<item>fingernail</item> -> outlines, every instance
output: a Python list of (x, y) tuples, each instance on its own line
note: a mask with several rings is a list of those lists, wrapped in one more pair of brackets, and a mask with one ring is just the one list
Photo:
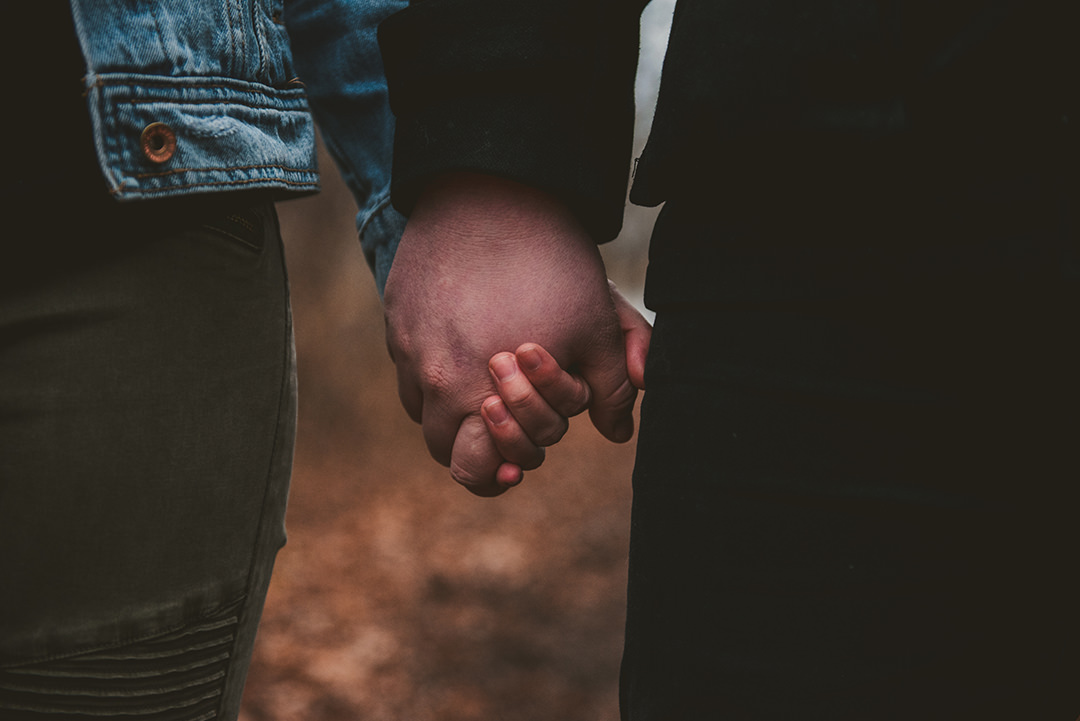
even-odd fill
[(494, 425), (501, 425), (509, 420), (509, 412), (500, 399), (495, 399), (485, 404), (484, 408), (488, 417)]
[(533, 347), (529, 347), (522, 351), (517, 356), (521, 364), (526, 370), (533, 371), (538, 369), (542, 363), (542, 359), (538, 351)]
[(492, 358), (489, 365), (493, 373), (496, 377), (498, 381), (506, 381), (513, 377), (516, 372), (516, 364), (511, 354), (501, 354)]

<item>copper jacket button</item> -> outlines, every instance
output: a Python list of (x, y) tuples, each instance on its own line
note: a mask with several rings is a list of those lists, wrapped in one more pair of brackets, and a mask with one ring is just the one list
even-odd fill
[(176, 135), (172, 128), (162, 122), (154, 122), (144, 128), (141, 134), (141, 146), (146, 158), (155, 163), (163, 163), (172, 158), (176, 150)]

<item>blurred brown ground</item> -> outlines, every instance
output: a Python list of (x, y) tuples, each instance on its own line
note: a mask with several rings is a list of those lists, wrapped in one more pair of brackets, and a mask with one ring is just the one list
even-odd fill
[[(476, 499), (458, 486), (427, 454), (418, 426), (410, 421), (398, 402), (393, 367), (385, 350), (381, 306), (355, 237), (353, 201), (323, 152), (324, 190), (319, 196), (279, 205), (291, 279), (300, 382), (299, 431), (287, 524), (290, 540), (278, 557), (244, 698), (242, 721), (331, 721), (339, 719), (434, 721), (559, 719), (601, 721), (617, 718), (617, 680), (623, 621), (633, 443), (618, 447), (603, 440), (583, 416), (574, 420), (567, 436), (521, 486), (497, 499)], [(641, 257), (611, 260), (612, 272), (621, 285), (638, 283), (643, 269)]]

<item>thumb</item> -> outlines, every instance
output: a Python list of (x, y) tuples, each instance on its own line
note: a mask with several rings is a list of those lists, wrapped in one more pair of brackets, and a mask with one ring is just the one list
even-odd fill
[(617, 290), (614, 283), (609, 280), (610, 288), (624, 339), (628, 376), (635, 387), (641, 390), (645, 389), (645, 364), (651, 340), (652, 327), (642, 314)]
[(621, 337), (616, 337), (612, 343), (600, 343), (595, 346), (589, 356), (578, 363), (581, 375), (592, 390), (593, 398), (589, 408), (590, 419), (599, 432), (613, 442), (622, 443), (631, 439), (634, 429), (633, 412), (637, 391), (628, 374), (625, 354), (621, 342)]
[(452, 478), (474, 495), (485, 497), (498, 496), (520, 480), (520, 476), (510, 479), (506, 469), (502, 468), (505, 464), (479, 413), (468, 414), (462, 421), (455, 437), (449, 466)]

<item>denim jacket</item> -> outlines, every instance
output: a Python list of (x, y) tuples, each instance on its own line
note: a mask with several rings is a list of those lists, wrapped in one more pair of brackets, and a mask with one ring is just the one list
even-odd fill
[(318, 119), (320, 131), (358, 205), (357, 227), (366, 258), (373, 268), (381, 292), (404, 221), (389, 203), (393, 124), (375, 33), (380, 20), (407, 4), (403, 0), (156, 0), (70, 0), (75, 24), (87, 67), (85, 85), (98, 161), (110, 191), (119, 202), (242, 189), (268, 189), (280, 196), (315, 192), (319, 186), (312, 111)]

